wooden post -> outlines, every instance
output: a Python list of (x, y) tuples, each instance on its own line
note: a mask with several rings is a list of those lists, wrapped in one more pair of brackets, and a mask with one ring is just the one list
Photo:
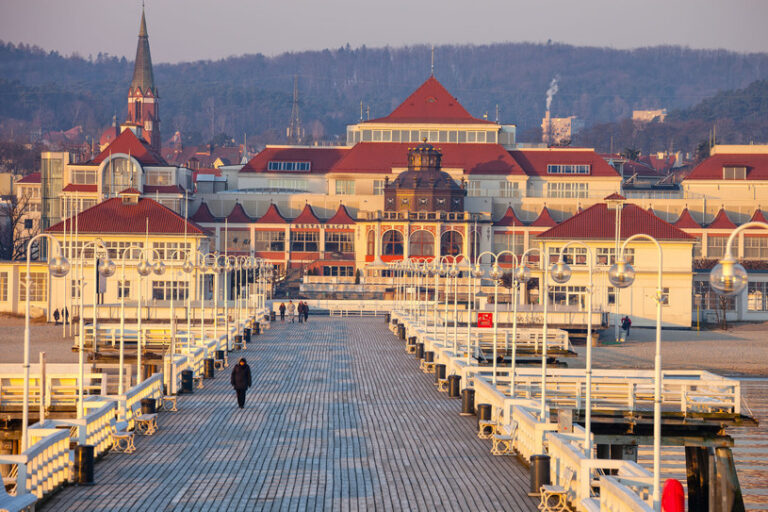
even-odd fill
[(45, 419), (45, 405), (46, 397), (45, 399), (46, 383), (46, 352), (39, 352), (39, 361), (40, 371), (39, 369), (40, 379), (39, 383), (40, 387), (40, 397), (39, 420), (42, 423)]
[(714, 455), (717, 481), (711, 483), (718, 488), (719, 503), (711, 507), (710, 510), (721, 512), (745, 512), (745, 507), (736, 470), (731, 448), (720, 446), (714, 449)]
[(709, 509), (709, 463), (708, 451), (706, 447), (689, 446), (685, 446), (687, 484), (688, 490), (688, 509), (707, 512)]

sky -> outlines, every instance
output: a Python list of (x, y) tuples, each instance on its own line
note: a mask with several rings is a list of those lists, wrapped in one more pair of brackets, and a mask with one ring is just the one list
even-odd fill
[[(147, 22), (154, 63), (216, 59), (245, 54), (261, 53), (270, 56), (289, 51), (332, 49), (348, 44), (354, 47), (405, 46), (415, 44), (484, 44), (498, 42), (556, 42), (588, 46), (605, 46), (619, 49), (671, 44), (697, 48), (719, 48), (741, 52), (768, 52), (768, 32), (764, 26), (768, 16), (768, 0), (469, 0), (146, 0)], [(134, 59), (142, 0), (0, 0), (0, 41), (35, 45), (67, 55), (75, 52), (84, 57), (101, 52)]]

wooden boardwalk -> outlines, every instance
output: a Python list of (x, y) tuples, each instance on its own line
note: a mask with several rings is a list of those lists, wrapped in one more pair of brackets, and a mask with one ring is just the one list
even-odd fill
[(160, 413), (160, 432), (154, 436), (137, 438), (137, 452), (132, 455), (110, 453), (96, 465), (96, 485), (89, 487), (72, 486), (62, 490), (39, 509), (49, 511), (122, 511), (349, 510), (536, 510), (534, 499), (527, 497), (528, 473), (515, 458), (490, 456), (490, 442), (476, 438), (476, 417), (459, 417), (460, 402), (437, 391), (433, 376), (420, 373), (417, 361), (387, 329), (381, 318), (343, 319), (314, 316), (308, 324), (278, 324), (252, 342), (246, 351), (230, 353), (232, 364), (240, 355), (247, 358), (255, 378), (244, 411), (237, 408), (227, 369), (213, 380), (205, 381), (205, 388), (179, 398), (179, 413)]

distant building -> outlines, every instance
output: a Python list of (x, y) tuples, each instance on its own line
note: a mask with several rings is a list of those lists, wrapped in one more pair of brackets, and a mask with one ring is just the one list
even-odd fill
[(542, 120), (542, 142), (548, 145), (560, 145), (571, 140), (575, 134), (582, 130), (585, 126), (584, 122), (575, 116), (571, 116), (563, 118), (556, 118), (550, 117), (550, 113), (548, 110)]
[(649, 123), (658, 120), (658, 122), (663, 123), (667, 115), (667, 109), (657, 109), (655, 110), (633, 110), (632, 120), (637, 123)]

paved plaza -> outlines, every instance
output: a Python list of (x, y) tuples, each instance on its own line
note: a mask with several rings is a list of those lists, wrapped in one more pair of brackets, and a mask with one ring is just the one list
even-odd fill
[(274, 510), (536, 510), (534, 499), (527, 497), (528, 471), (513, 457), (490, 456), (490, 442), (476, 438), (476, 417), (460, 417), (460, 402), (437, 391), (433, 376), (420, 372), (415, 357), (406, 354), (401, 343), (387, 331), (382, 318), (348, 319), (312, 317), (308, 324), (277, 324), (242, 351), (230, 353), (232, 365), (239, 356), (247, 357), (255, 378), (244, 410), (238, 410), (227, 370), (221, 372), (201, 390), (179, 399), (179, 413), (160, 413), (160, 433), (137, 439), (137, 452), (131, 455), (110, 453), (96, 465), (96, 485), (89, 487), (68, 486), (40, 508), (47, 511)]

